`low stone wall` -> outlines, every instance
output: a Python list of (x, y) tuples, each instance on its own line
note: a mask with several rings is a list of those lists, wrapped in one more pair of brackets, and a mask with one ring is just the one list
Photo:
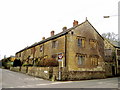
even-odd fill
[(23, 73), (27, 73), (28, 71), (28, 67), (21, 67), (21, 72)]
[(53, 72), (53, 68), (51, 67), (28, 67), (28, 73), (26, 74), (31, 75), (37, 77), (43, 78), (46, 79), (51, 79), (52, 77)]
[(20, 71), (20, 67), (10, 67), (10, 70), (13, 71), (19, 72)]
[(61, 68), (61, 71), (59, 68), (55, 67), (54, 69), (53, 67), (53, 74), (56, 80), (59, 80), (59, 69), (61, 72), (61, 80), (64, 80), (62, 81), (67, 80), (77, 80), (90, 79), (96, 79), (105, 78), (105, 72), (103, 71), (67, 71), (67, 68)]
[(106, 77), (110, 77), (113, 76), (112, 73), (112, 66), (111, 66), (108, 64), (105, 65), (105, 70), (106, 72), (105, 73)]
[(60, 78), (61, 76), (61, 80), (67, 80), (68, 72), (66, 67), (61, 68), (57, 67), (53, 67), (53, 75), (55, 78), (55, 80), (59, 80), (59, 71), (61, 74)]
[(96, 79), (105, 78), (105, 72), (101, 71), (69, 71), (67, 74), (67, 80), (77, 80), (90, 79)]
[(120, 76), (120, 67), (119, 65), (117, 75)]
[(60, 76), (62, 81), (67, 80), (78, 80), (89, 79), (93, 79), (97, 78), (95, 79), (105, 78), (105, 72), (103, 71), (68, 71), (66, 67), (61, 68), (57, 67), (20, 67), (22, 68), (18, 67), (11, 67), (10, 70), (15, 71), (19, 71), (23, 73), (25, 73), (32, 76), (43, 78), (49, 80), (50, 80), (50, 79), (54, 81), (55, 80), (59, 80), (59, 70), (60, 72)]

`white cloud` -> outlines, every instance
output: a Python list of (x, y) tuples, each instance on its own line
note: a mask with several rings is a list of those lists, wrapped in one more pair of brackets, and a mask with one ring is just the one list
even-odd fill
[(39, 41), (40, 41), (43, 36), (48, 37), (50, 36), (50, 31), (54, 29), (56, 33), (60, 32), (63, 26), (67, 26), (68, 28), (72, 27), (72, 23), (74, 19), (78, 20), (79, 22), (80, 23), (84, 21), (86, 16), (88, 19), (93, 25), (100, 33), (107, 32), (113, 32), (117, 33), (118, 29), (117, 22), (117, 15), (116, 17), (112, 17), (108, 19), (103, 19), (104, 14), (105, 15), (116, 15), (118, 10), (118, 0), (1, 0), (0, 3), (0, 13), (1, 11), (0, 18), (0, 43), (1, 41), (0, 48), (0, 54), (2, 59), (4, 55), (5, 55), (9, 56), (22, 49), (27, 46)]

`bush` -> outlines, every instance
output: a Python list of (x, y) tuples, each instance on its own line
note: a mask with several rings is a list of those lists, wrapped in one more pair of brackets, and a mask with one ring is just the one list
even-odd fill
[(24, 64), (21, 66), (34, 66), (31, 64)]
[(20, 60), (19, 59), (15, 59), (13, 63), (13, 67), (21, 66), (22, 64)]
[(2, 68), (3, 67), (6, 69), (10, 69), (11, 66), (13, 66), (13, 62), (9, 61), (9, 59), (2, 59), (1, 64), (2, 64)]
[(53, 58), (46, 58), (48, 59), (43, 59), (39, 62), (39, 66), (46, 67), (57, 67), (59, 64), (57, 60)]

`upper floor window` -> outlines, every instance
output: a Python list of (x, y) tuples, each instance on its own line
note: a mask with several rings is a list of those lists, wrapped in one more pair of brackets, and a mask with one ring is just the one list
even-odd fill
[(19, 53), (19, 57), (21, 57), (21, 53)]
[(43, 50), (43, 46), (40, 46), (40, 52), (44, 51)]
[[(32, 47), (31, 50), (31, 54), (34, 54), (36, 50), (35, 51), (35, 47)], [(29, 52), (29, 51), (30, 50), (26, 51)]]
[(56, 48), (57, 46), (57, 41), (52, 41), (52, 48)]
[(117, 55), (119, 55), (120, 57), (120, 50), (117, 50)]
[(105, 56), (111, 56), (112, 54), (112, 49), (104, 49)]
[(90, 47), (92, 48), (96, 48), (97, 46), (97, 41), (93, 39), (90, 39)]
[(77, 41), (78, 39), (78, 46), (81, 47), (85, 47), (85, 38), (81, 37), (78, 37)]

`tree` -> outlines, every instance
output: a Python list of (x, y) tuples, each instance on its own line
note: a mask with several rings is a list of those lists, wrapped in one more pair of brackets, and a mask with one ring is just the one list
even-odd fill
[(22, 65), (20, 60), (16, 59), (15, 59), (13, 63), (13, 67), (21, 66)]
[(103, 37), (109, 39), (107, 40), (116, 41), (118, 42), (118, 34), (115, 34), (113, 31), (112, 33), (110, 32), (106, 33), (103, 33), (102, 35)]

